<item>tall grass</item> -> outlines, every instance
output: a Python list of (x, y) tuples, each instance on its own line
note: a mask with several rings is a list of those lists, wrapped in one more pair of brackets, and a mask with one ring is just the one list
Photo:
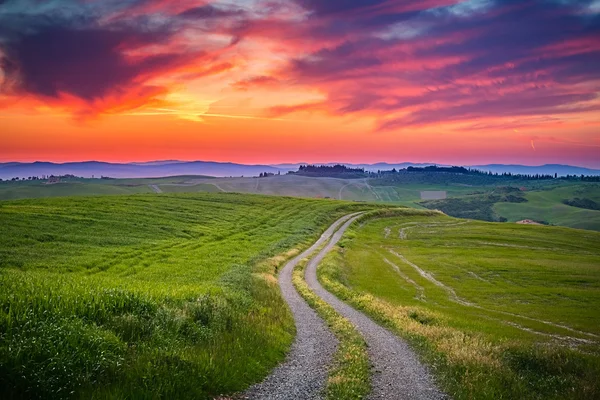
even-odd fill
[(229, 194), (184, 194), (25, 200), (0, 203), (0, 397), (5, 398), (204, 398), (239, 391), (261, 379), (285, 356), (294, 336), (293, 320), (279, 293), (274, 274), (281, 263), (297, 248), (302, 248), (319, 235), (327, 224), (358, 206), (349, 203)]
[[(407, 210), (390, 212), (391, 218), (377, 218), (356, 223), (337, 249), (326, 258), (319, 269), (319, 279), (326, 288), (408, 340), (430, 366), (444, 389), (456, 399), (577, 399), (600, 398), (600, 350), (598, 336), (598, 282), (600, 278), (597, 248), (600, 238), (597, 233), (560, 228), (467, 222), (433, 214)], [(434, 276), (436, 280), (452, 288), (459, 297), (478, 307), (463, 305), (451, 300), (449, 293), (418, 274), (416, 270), (389, 252), (388, 248), (393, 249)], [(401, 274), (384, 261), (384, 257), (394, 261)], [(381, 217), (381, 213), (375, 212), (370, 216)], [(421, 286), (422, 297), (415, 284)], [(403, 236), (399, 230), (408, 228)]]

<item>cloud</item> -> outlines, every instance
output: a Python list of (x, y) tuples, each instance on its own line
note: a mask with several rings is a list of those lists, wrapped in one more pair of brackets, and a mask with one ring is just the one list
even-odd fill
[(241, 16), (245, 15), (245, 11), (239, 8), (228, 9), (220, 8), (208, 4), (202, 6), (190, 8), (180, 13), (179, 16), (191, 18), (206, 19), (223, 18), (235, 16)]
[(201, 79), (213, 91), (264, 91), (316, 93), (327, 101), (289, 106), (290, 98), (263, 107), (272, 115), (321, 111), (330, 116), (363, 116), (372, 120), (376, 129), (398, 129), (409, 126), (437, 124), (444, 121), (471, 121), (474, 127), (481, 118), (540, 117), (597, 111), (600, 77), (600, 13), (596, 12), (597, 1), (471, 0), (353, 0), (349, 1), (285, 0), (243, 0), (236, 2), (221, 0), (57, 0), (42, 2), (36, 0), (0, 1), (0, 85), (9, 96), (33, 96), (37, 101), (68, 108), (77, 116), (161, 103), (166, 95)]
[(266, 76), (255, 76), (249, 77), (234, 83), (232, 86), (238, 90), (245, 91), (253, 88), (262, 87), (271, 87), (279, 85), (281, 83), (279, 79), (271, 76)]
[[(371, 18), (367, 12), (357, 28), (362, 31), (355, 37), (339, 36), (340, 41), (333, 46), (327, 45), (290, 62), (285, 74), (295, 81), (320, 88), (330, 100), (324, 105), (331, 114), (361, 113), (376, 119), (379, 129), (396, 129), (402, 127), (507, 115), (534, 116), (597, 111), (597, 94), (600, 90), (600, 50), (600, 16), (581, 13), (582, 2), (492, 1), (469, 0), (404, 15), (407, 19), (381, 26), (367, 24), (364, 20)], [(336, 11), (351, 11), (365, 5), (361, 2), (352, 3), (345, 9), (338, 2)], [(334, 9), (315, 7), (325, 15)]]
[[(54, 105), (62, 99), (69, 99), (70, 104), (77, 104), (76, 114), (100, 112), (99, 105), (123, 99), (123, 106), (140, 104), (126, 100), (132, 98), (145, 98), (149, 101), (155, 96), (163, 95), (170, 90), (152, 82), (181, 72), (184, 80), (224, 71), (232, 67), (228, 61), (219, 61), (215, 51), (215, 45), (207, 40), (199, 46), (186, 38), (190, 33), (190, 20), (226, 18), (239, 13), (207, 5), (183, 10), (173, 9), (169, 2), (143, 0), (116, 2), (61, 1), (57, 0), (37, 9), (28, 7), (26, 3), (8, 2), (0, 5), (0, 67), (13, 95), (28, 95), (44, 99)], [(140, 9), (156, 11), (149, 14), (140, 14)], [(195, 67), (196, 63), (203, 63), (202, 67)], [(228, 47), (229, 43), (220, 46)]]

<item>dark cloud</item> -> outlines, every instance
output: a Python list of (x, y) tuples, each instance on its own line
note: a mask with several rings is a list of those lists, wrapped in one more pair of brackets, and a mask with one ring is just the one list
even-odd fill
[[(273, 77), (261, 72), (231, 85), (240, 90), (296, 84), (318, 89), (329, 100), (323, 103), (276, 108), (278, 114), (327, 107), (327, 112), (339, 114), (373, 112), (387, 126), (396, 125), (396, 120), (411, 124), (492, 116), (555, 113), (585, 109), (600, 90), (600, 12), (593, 12), (591, 0), (554, 1), (530, 0), (418, 0), (405, 1), (383, 0), (293, 0), (311, 14), (298, 16), (301, 22), (288, 17), (284, 1), (270, 0), (258, 11), (218, 2), (147, 0), (57, 0), (42, 3), (37, 0), (0, 1), (0, 67), (13, 90), (53, 98), (66, 93), (89, 102), (120, 92), (145, 93), (150, 81), (184, 65), (191, 67), (180, 74), (182, 80), (233, 70), (236, 56), (221, 59), (219, 55), (252, 37), (275, 43), (287, 57), (288, 66)], [(198, 58), (204, 55), (203, 38), (217, 33), (215, 56), (205, 65), (198, 65)], [(244, 55), (244, 62), (252, 63), (252, 56)], [(578, 84), (577, 93), (570, 87)]]
[(296, 0), (296, 3), (307, 9), (312, 10), (317, 13), (322, 15), (331, 14), (350, 11), (354, 11), (358, 9), (374, 6), (385, 3), (389, 0), (329, 0), (325, 1), (319, 0)]
[(130, 63), (125, 60), (118, 47), (128, 40), (140, 38), (130, 32), (98, 30), (77, 30), (54, 27), (21, 37), (4, 49), (12, 65), (18, 66), (12, 72), (18, 74), (23, 90), (29, 93), (55, 97), (62, 91), (84, 99), (91, 100), (106, 95), (109, 90), (127, 84), (144, 71), (169, 61), (167, 56), (159, 56), (149, 57), (138, 63)]
[(191, 18), (205, 19), (220, 18), (225, 18), (235, 16), (243, 16), (246, 14), (244, 10), (240, 9), (224, 9), (213, 6), (209, 4), (210, 5), (206, 5), (198, 7), (190, 8), (179, 14), (179, 16)]
[[(160, 72), (189, 61), (202, 53), (198, 51), (190, 53), (180, 52), (156, 51), (131, 57), (126, 53), (146, 47), (167, 44), (176, 34), (181, 22), (173, 17), (156, 18), (152, 15), (127, 14), (130, 8), (152, 5), (149, 0), (119, 2), (67, 1), (51, 3), (47, 11), (41, 8), (39, 13), (8, 3), (5, 7), (12, 6), (0, 13), (0, 66), (14, 91), (35, 95), (56, 98), (63, 93), (91, 102), (111, 94), (148, 93), (144, 88), (148, 79)], [(120, 16), (111, 20), (114, 15)]]
[(586, 105), (563, 108), (564, 104), (575, 104), (596, 99), (597, 95), (592, 93), (568, 94), (537, 93), (533, 95), (528, 93), (520, 96), (505, 96), (491, 100), (483, 100), (478, 102), (446, 107), (439, 109), (422, 109), (411, 114), (408, 118), (393, 119), (384, 122), (380, 125), (379, 130), (393, 129), (438, 122), (473, 120), (484, 117), (525, 116), (551, 114), (556, 115), (587, 111), (600, 111), (600, 105)]
[[(509, 115), (530, 115), (571, 112), (589, 109), (588, 102), (596, 99), (600, 72), (600, 14), (586, 11), (591, 1), (560, 2), (499, 0), (494, 2), (464, 2), (458, 6), (450, 6), (395, 15), (388, 19), (366, 15), (356, 26), (360, 28), (360, 35), (348, 39), (347, 34), (339, 34), (342, 44), (321, 49), (291, 63), (288, 73), (297, 81), (309, 84), (323, 82), (328, 91), (331, 111), (337, 113), (372, 111), (391, 113), (403, 110), (404, 117), (381, 123), (386, 128), (403, 124), (424, 124), (438, 121)], [(347, 11), (366, 6), (365, 2), (334, 2), (321, 8), (313, 4), (314, 9), (322, 13)], [(550, 51), (551, 47), (583, 39), (595, 38), (595, 45), (580, 49), (574, 54), (562, 50)], [(421, 90), (421, 94), (397, 97), (393, 87)], [(590, 82), (582, 93), (571, 93), (565, 85)], [(336, 35), (331, 29), (327, 34)]]
[(305, 78), (319, 78), (325, 75), (333, 79), (340, 74), (348, 74), (355, 70), (360, 70), (365, 68), (376, 67), (382, 65), (382, 61), (370, 53), (366, 47), (362, 46), (364, 43), (357, 44), (352, 42), (348, 42), (331, 49), (324, 49), (315, 53), (308, 58), (298, 59), (293, 62), (293, 72)]

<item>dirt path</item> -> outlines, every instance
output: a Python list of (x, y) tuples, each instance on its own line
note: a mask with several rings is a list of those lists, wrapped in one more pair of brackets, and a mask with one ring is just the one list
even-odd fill
[(297, 332), (295, 341), (284, 363), (279, 366), (261, 383), (253, 386), (244, 394), (242, 398), (255, 399), (274, 399), (278, 400), (315, 399), (322, 399), (322, 393), (328, 373), (328, 367), (337, 346), (337, 339), (329, 330), (324, 322), (316, 313), (301, 297), (294, 288), (292, 281), (292, 273), (295, 266), (304, 258), (309, 256), (329, 239), (340, 225), (356, 214), (352, 214), (341, 218), (329, 227), (311, 247), (287, 263), (281, 271), (279, 277), (279, 284), (284, 298), (291, 310), (294, 317)]
[(352, 185), (354, 183), (350, 182), (352, 183), (347, 183), (342, 186), (339, 190), (338, 195), (338, 200), (342, 200), (342, 193), (344, 189), (348, 186)]
[(421, 301), (425, 301), (424, 288), (418, 284), (407, 275), (403, 273), (399, 266), (388, 260), (387, 258), (383, 257), (384, 262), (392, 267), (404, 280), (410, 284), (415, 288), (417, 292), (416, 299)]
[(391, 249), (388, 249), (389, 252), (397, 257), (405, 263), (409, 265), (415, 269), (420, 276), (437, 286), (445, 290), (448, 294), (450, 300), (456, 303), (470, 307), (475, 305), (459, 297), (456, 293), (454, 289), (446, 285), (439, 281), (430, 273), (424, 270), (404, 257), (403, 255)]
[(163, 193), (163, 191), (157, 186), (159, 185), (147, 185), (156, 193)]
[[(505, 311), (491, 309), (472, 303), (461, 298), (457, 295), (454, 289), (444, 284), (436, 279), (433, 274), (424, 270), (412, 262), (408, 260), (401, 254), (391, 249), (386, 249), (392, 254), (401, 260), (406, 264), (414, 268), (420, 276), (437, 286), (445, 290), (448, 294), (449, 300), (461, 305), (478, 309), (491, 313), (501, 314), (536, 322), (563, 329), (578, 334), (596, 338), (599, 336), (592, 333), (578, 330), (565, 325), (555, 323), (523, 315)], [(496, 319), (497, 320), (526, 331), (535, 333), (546, 336), (550, 336), (566, 342), (573, 342), (590, 343), (591, 341), (584, 339), (563, 335), (551, 334), (528, 328), (523, 327), (513, 322)], [(468, 272), (482, 280), (484, 280), (472, 272)], [(391, 264), (387, 259), (383, 260)]]
[(375, 373), (372, 379), (372, 392), (368, 398), (375, 399), (443, 399), (447, 397), (436, 388), (428, 371), (419, 361), (414, 353), (405, 342), (389, 331), (374, 322), (364, 314), (351, 307), (324, 289), (317, 280), (316, 268), (325, 256), (341, 238), (345, 231), (356, 217), (346, 222), (333, 236), (331, 240), (323, 250), (308, 263), (306, 271), (306, 280), (308, 284), (316, 293), (356, 326), (367, 342), (370, 359), (374, 367)]
[[(378, 194), (368, 182), (368, 178), (365, 178), (364, 183), (369, 191), (374, 195), (376, 201), (384, 201), (382, 197)], [(389, 199), (389, 196), (388, 197)], [(391, 199), (390, 200), (391, 202)]]
[(227, 193), (227, 191), (222, 188), (222, 187), (215, 183), (208, 183), (211, 184), (221, 191), (222, 192)]

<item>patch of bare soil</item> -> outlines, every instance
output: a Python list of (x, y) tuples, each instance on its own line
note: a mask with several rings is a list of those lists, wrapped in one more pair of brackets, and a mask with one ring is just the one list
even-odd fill
[(518, 224), (522, 224), (539, 225), (543, 225), (539, 223), (529, 219), (525, 219), (523, 220), (515, 222)]

